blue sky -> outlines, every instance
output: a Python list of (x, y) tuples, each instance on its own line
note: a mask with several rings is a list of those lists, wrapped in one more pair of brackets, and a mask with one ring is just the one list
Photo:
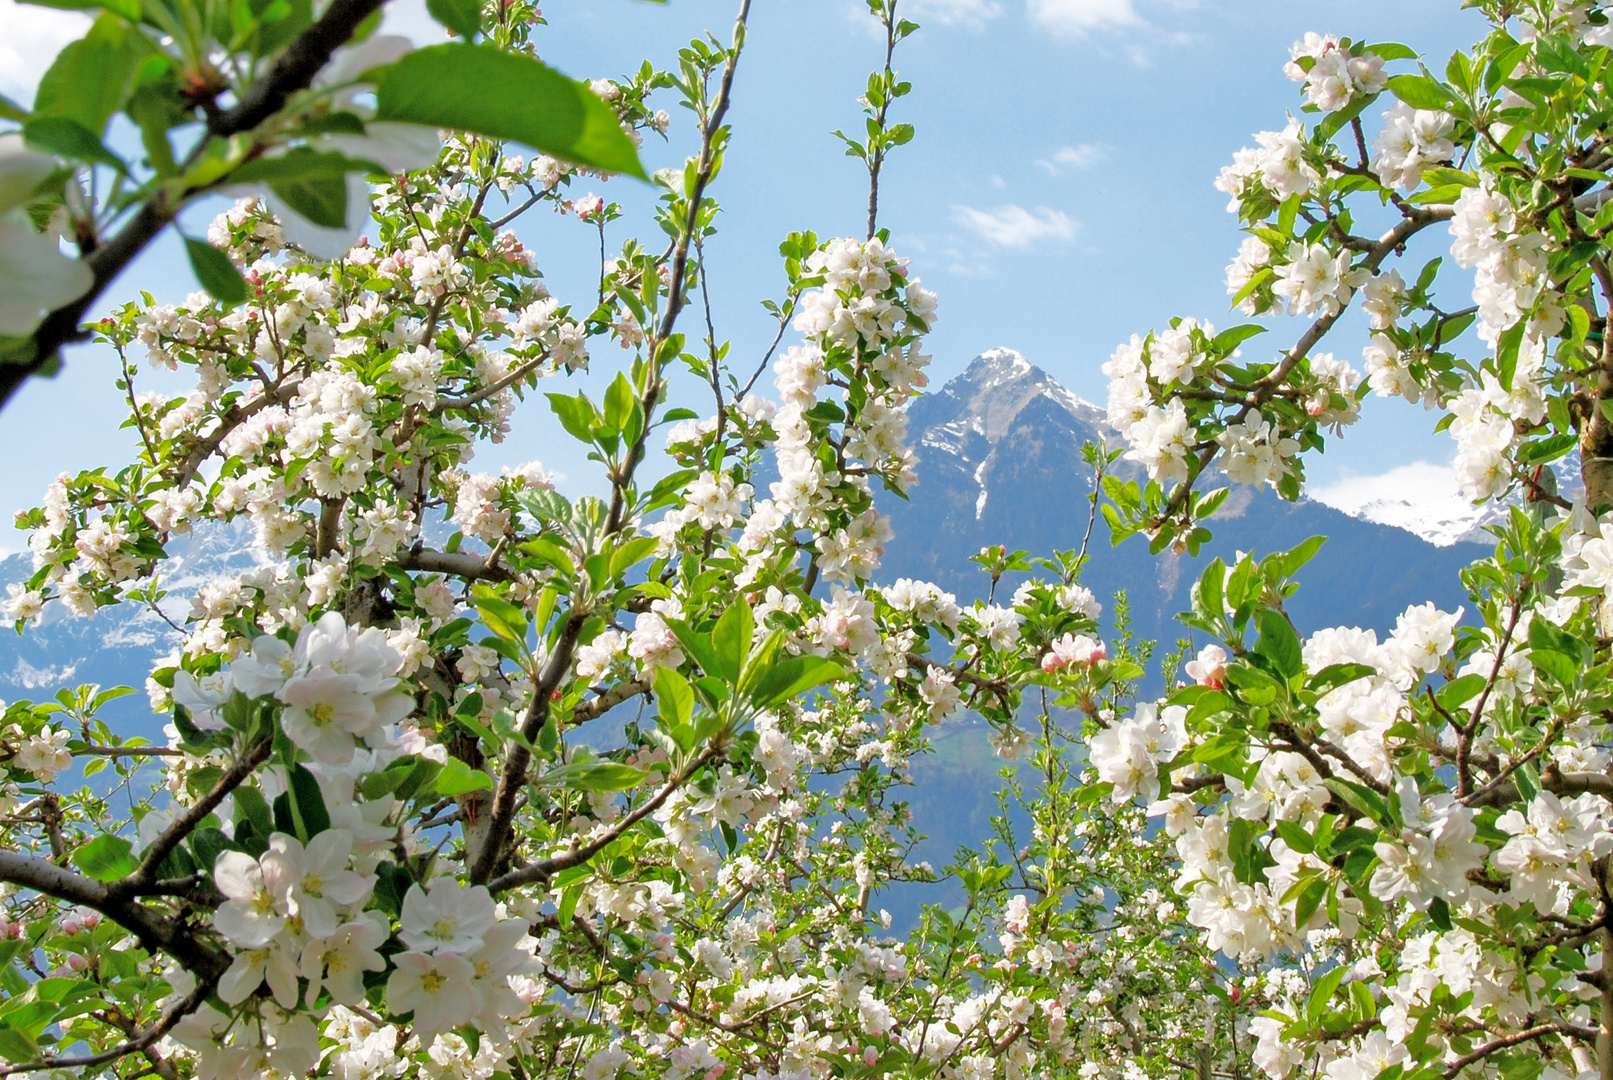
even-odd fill
[[(1301, 99), (1281, 71), (1290, 44), (1308, 30), (1407, 43), (1437, 63), (1482, 32), (1481, 20), (1451, 0), (1308, 2), (1294, 0), (902, 0), (901, 9), (924, 27), (899, 49), (897, 65), (915, 87), (892, 118), (916, 124), (917, 138), (893, 156), (883, 187), (881, 220), (927, 285), (940, 293), (941, 319), (929, 342), (937, 385), (991, 346), (1011, 346), (1089, 400), (1105, 398), (1100, 366), (1117, 343), (1179, 313), (1231, 325), (1222, 274), (1241, 237), (1212, 180), (1254, 131), (1280, 127)], [(718, 335), (732, 340), (738, 361), (761, 356), (772, 330), (758, 302), (782, 290), (777, 243), (790, 230), (862, 235), (867, 181), (859, 163), (842, 156), (830, 131), (861, 123), (855, 99), (882, 52), (861, 5), (850, 0), (754, 0), (749, 45), (736, 79), (732, 145), (716, 193), (725, 211), (708, 257)], [(33, 504), (56, 472), (123, 461), (127, 444), (108, 354), (89, 347), (72, 350), (61, 377), (34, 381), (0, 416), (6, 467), (0, 474), (0, 514)], [(670, 67), (680, 44), (708, 29), (726, 39), (738, 0), (558, 0), (545, 6), (544, 56), (570, 74), (592, 78), (627, 73), (646, 57)], [(1447, 438), (1430, 434), (1434, 417), (1404, 403), (1369, 399), (1364, 421), (1309, 469), (1317, 486), (1375, 476), (1415, 461), (1441, 466), (1452, 456)], [(0, 92), (24, 99), (55, 49), (78, 34), (82, 15), (0, 0)], [(558, 296), (584, 299), (597, 272), (597, 240), (575, 220), (545, 217), (524, 227)], [(128, 301), (140, 287), (171, 301), (196, 288), (171, 234), (147, 253), (107, 295), (104, 306)], [(582, 487), (588, 466), (546, 440), (547, 409), (531, 402), (516, 419), (516, 436), (484, 465), (540, 458)], [(612, 228), (613, 246), (634, 229), (649, 238), (649, 189), (618, 179), (596, 189), (638, 212)], [(691, 125), (668, 100), (675, 119), (670, 144), (650, 141), (643, 156), (651, 168), (680, 164), (691, 145)], [(418, 1), (390, 0), (390, 26), (428, 44), (440, 37)], [(1358, 365), (1364, 331), (1347, 323), (1332, 346)], [(1298, 323), (1276, 319), (1269, 343), (1298, 335)], [(619, 361), (601, 346), (592, 383)], [(202, 232), (214, 206), (187, 215), (192, 232)], [(0, 550), (21, 546), (22, 535), (0, 527)], [(1416, 472), (1417, 485), (1439, 488), (1438, 468)]]

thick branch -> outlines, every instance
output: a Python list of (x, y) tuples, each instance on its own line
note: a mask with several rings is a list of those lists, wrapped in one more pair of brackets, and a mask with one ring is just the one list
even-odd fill
[(468, 579), (502, 581), (514, 580), (515, 574), (502, 567), (494, 565), (487, 558), (468, 552), (449, 553), (429, 550), (400, 552), (393, 564), (401, 569), (445, 574)]
[(162, 916), (142, 905), (113, 895), (107, 885), (62, 868), (48, 861), (17, 852), (0, 850), (0, 880), (100, 912), (134, 934), (149, 952), (165, 952), (204, 980), (217, 980), (229, 966), (228, 958), (198, 941), (183, 923)]
[[(1582, 772), (1562, 773), (1553, 767), (1549, 767), (1542, 773), (1541, 786), (1555, 795), (1574, 796), (1592, 792), (1613, 802), (1613, 776), (1601, 773)], [(1488, 786), (1463, 802), (1472, 807), (1503, 806), (1522, 800), (1515, 781), (1507, 780), (1501, 783)]]
[(86, 1068), (111, 1062), (135, 1053), (145, 1051), (159, 1041), (185, 1017), (196, 1010), (213, 990), (217, 979), (204, 979), (156, 1024), (143, 1033), (104, 1052), (79, 1058), (47, 1058), (40, 1062), (0, 1068), (0, 1077), (35, 1071), (41, 1072), (60, 1069)]

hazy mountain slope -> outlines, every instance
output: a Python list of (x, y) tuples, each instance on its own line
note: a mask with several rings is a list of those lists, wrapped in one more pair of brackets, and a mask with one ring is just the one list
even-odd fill
[[(880, 501), (896, 532), (880, 575), (882, 582), (906, 575), (931, 579), (966, 599), (982, 595), (989, 582), (967, 559), (983, 546), (996, 543), (1038, 554), (1080, 547), (1089, 519), (1093, 472), (1079, 452), (1086, 440), (1122, 444), (1097, 407), (1080, 400), (1012, 350), (998, 349), (977, 358), (962, 375), (912, 404), (910, 434), (920, 453), (919, 482), (908, 503), (889, 495)], [(1154, 559), (1140, 538), (1112, 547), (1103, 521), (1093, 531), (1085, 583), (1102, 597), (1126, 589), (1141, 636), (1175, 638), (1174, 614), (1186, 607), (1190, 588), (1204, 562), (1217, 556), (1230, 560), (1239, 549), (1266, 553), (1294, 546), (1312, 534), (1331, 537), (1323, 552), (1301, 576), (1304, 584), (1290, 610), (1303, 630), (1338, 623), (1388, 630), (1404, 607), (1430, 599), (1449, 609), (1464, 602), (1457, 572), (1485, 550), (1469, 543), (1438, 548), (1407, 531), (1354, 518), (1317, 502), (1287, 503), (1269, 492), (1237, 487), (1211, 526), (1216, 536), (1197, 560), (1167, 555)], [(1118, 474), (1135, 479), (1141, 470), (1122, 460)]]

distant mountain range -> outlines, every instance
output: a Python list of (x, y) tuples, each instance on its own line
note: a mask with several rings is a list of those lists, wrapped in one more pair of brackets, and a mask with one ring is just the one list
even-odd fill
[[(1080, 456), (1083, 442), (1124, 443), (1100, 408), (1077, 397), (1013, 350), (994, 349), (976, 358), (962, 374), (912, 404), (909, 436), (921, 458), (911, 501), (882, 497), (881, 509), (891, 516), (896, 538), (887, 552), (879, 580), (908, 576), (932, 580), (967, 600), (983, 594), (989, 579), (966, 559), (991, 543), (1046, 556), (1056, 549), (1078, 549), (1089, 520), (1094, 471)], [(1205, 563), (1218, 556), (1230, 562), (1239, 550), (1264, 554), (1293, 547), (1314, 534), (1330, 537), (1322, 552), (1300, 573), (1301, 588), (1288, 609), (1303, 632), (1330, 625), (1355, 625), (1387, 632), (1407, 605), (1432, 600), (1449, 611), (1466, 600), (1457, 572), (1492, 547), (1465, 541), (1471, 525), (1440, 547), (1406, 529), (1355, 517), (1314, 501), (1286, 502), (1272, 492), (1239, 486), (1209, 524), (1215, 536), (1196, 559), (1166, 554), (1154, 558), (1139, 538), (1112, 547), (1106, 525), (1100, 520), (1093, 531), (1084, 581), (1111, 610), (1113, 593), (1126, 592), (1138, 637), (1172, 641), (1179, 635), (1172, 617), (1189, 606), (1190, 589)], [(1143, 478), (1141, 467), (1122, 459), (1112, 468), (1123, 479)]]
[[(895, 535), (877, 579), (886, 584), (902, 576), (933, 580), (966, 602), (986, 593), (987, 578), (968, 558), (990, 543), (1041, 555), (1079, 547), (1089, 519), (1094, 472), (1080, 457), (1084, 441), (1121, 442), (1099, 408), (1075, 396), (1011, 349), (995, 349), (975, 359), (964, 373), (911, 405), (910, 435), (921, 457), (911, 501), (882, 495), (879, 506), (892, 518)], [(1106, 628), (1112, 621), (1117, 590), (1126, 592), (1137, 638), (1174, 642), (1181, 634), (1173, 616), (1188, 606), (1189, 591), (1204, 561), (1248, 549), (1262, 554), (1292, 547), (1313, 534), (1331, 537), (1321, 554), (1304, 569), (1289, 610), (1303, 632), (1341, 623), (1388, 631), (1404, 607), (1430, 599), (1449, 610), (1465, 603), (1456, 572), (1487, 550), (1464, 539), (1477, 522), (1432, 531), (1440, 547), (1406, 529), (1353, 517), (1312, 500), (1288, 504), (1269, 492), (1237, 487), (1211, 525), (1216, 536), (1198, 559), (1152, 555), (1138, 538), (1113, 547), (1102, 520), (1093, 530), (1083, 582), (1103, 600)], [(19, 636), (0, 628), (0, 699), (48, 698), (58, 687), (88, 682), (141, 688), (154, 660), (171, 649), (179, 637), (160, 613), (128, 604), (85, 621), (52, 604), (42, 623)], [(942, 867), (960, 845), (979, 843), (997, 811), (998, 768), (1007, 764), (990, 753), (983, 722), (967, 713), (945, 723), (934, 735), (935, 753), (915, 762), (910, 800), (916, 826), (930, 837), (915, 854)], [(213, 576), (238, 574), (258, 562), (249, 526), (217, 528), (185, 541), (165, 567), (166, 616), (182, 624), (191, 593)], [(151, 715), (143, 694), (112, 702), (104, 717), (124, 732), (161, 741), (165, 718)], [(911, 923), (920, 900), (949, 902), (945, 886), (900, 888), (884, 899), (903, 928)], [(0, 559), (0, 585), (28, 577), (32, 561), (24, 554)], [(1122, 460), (1116, 474), (1135, 479), (1141, 470)], [(588, 739), (612, 739), (601, 730)]]
[[(1089, 519), (1094, 474), (1079, 453), (1085, 441), (1122, 442), (1100, 409), (1080, 399), (1011, 349), (995, 349), (975, 359), (965, 372), (911, 405), (910, 436), (921, 458), (911, 501), (883, 495), (879, 503), (896, 530), (878, 580), (915, 577), (934, 581), (967, 601), (984, 594), (988, 580), (968, 558), (990, 543), (1042, 555), (1079, 547)], [(1187, 607), (1190, 587), (1204, 561), (1248, 549), (1262, 554), (1291, 547), (1314, 534), (1331, 537), (1323, 552), (1301, 574), (1302, 587), (1289, 608), (1301, 630), (1346, 623), (1387, 631), (1405, 606), (1431, 599), (1449, 610), (1465, 602), (1456, 572), (1485, 551), (1446, 533), (1440, 547), (1404, 529), (1351, 516), (1314, 501), (1288, 503), (1269, 492), (1238, 487), (1211, 524), (1215, 537), (1198, 559), (1167, 555), (1152, 557), (1140, 539), (1112, 547), (1103, 521), (1093, 529), (1084, 581), (1113, 613), (1115, 592), (1126, 592), (1138, 637), (1173, 640), (1179, 635), (1172, 616)], [(49, 696), (58, 686), (89, 681), (140, 687), (155, 658), (168, 652), (178, 637), (158, 613), (129, 604), (83, 621), (52, 604), (43, 623), (19, 636), (0, 632), (0, 698)], [(168, 617), (182, 622), (188, 595), (212, 576), (238, 573), (259, 561), (246, 525), (213, 529), (178, 546), (181, 553), (165, 565)], [(0, 585), (25, 578), (32, 567), (26, 553), (0, 559)], [(1140, 476), (1139, 467), (1122, 460), (1114, 470), (1125, 479)]]

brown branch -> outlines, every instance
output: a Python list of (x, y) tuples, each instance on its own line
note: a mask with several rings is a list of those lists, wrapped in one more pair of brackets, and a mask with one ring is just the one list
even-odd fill
[(633, 826), (655, 811), (699, 769), (721, 754), (718, 748), (709, 745), (693, 762), (670, 777), (665, 785), (647, 801), (613, 824), (611, 828), (591, 842), (561, 854), (509, 872), (487, 883), (489, 890), (496, 894), (522, 885), (548, 881), (557, 873), (586, 862)]
[(577, 706), (573, 715), (574, 723), (581, 723), (597, 718), (617, 705), (632, 698), (649, 693), (652, 688), (651, 684), (636, 680), (630, 680), (616, 685)]
[(517, 576), (507, 569), (493, 564), (491, 559), (467, 552), (456, 552), (452, 553), (429, 550), (399, 552), (393, 563), (398, 569), (447, 574), (457, 577), (480, 580), (511, 581)]
[(72, 752), (72, 756), (136, 757), (141, 756), (184, 756), (187, 751), (171, 748), (146, 746), (126, 747), (89, 746)]
[[(145, 1051), (159, 1041), (185, 1017), (196, 1010), (213, 991), (216, 979), (198, 980), (196, 987), (158, 1022), (145, 1032), (116, 1046), (110, 1050), (80, 1058), (47, 1058), (39, 1062), (0, 1068), (0, 1077), (28, 1072), (89, 1067), (115, 1061), (130, 1054)], [(164, 1072), (159, 1058), (153, 1062), (154, 1070), (166, 1076), (172, 1072)]]
[(258, 766), (268, 759), (273, 749), (273, 739), (264, 738), (241, 757), (220, 778), (209, 792), (171, 822), (147, 850), (139, 866), (133, 874), (108, 886), (109, 894), (120, 897), (131, 895), (150, 882), (156, 870), (173, 850), (231, 793), (249, 778)]
[(1452, 1080), (1468, 1066), (1504, 1049), (1554, 1034), (1571, 1033), (1568, 1028), (1577, 1026), (1554, 1023), (1548, 1023), (1495, 1039), (1454, 1060), (1442, 1074), (1448, 1080)]
[(439, 415), (447, 409), (461, 409), (468, 408), (483, 401), (512, 386), (540, 367), (550, 358), (550, 353), (546, 350), (538, 356), (518, 366), (502, 378), (478, 391), (459, 397), (440, 397), (432, 415)]
[(100, 912), (134, 934), (144, 948), (151, 952), (164, 952), (204, 980), (217, 980), (229, 966), (229, 958), (211, 947), (199, 942), (183, 922), (162, 916), (151, 909), (113, 894), (108, 886), (39, 858), (11, 851), (0, 850), (0, 880)]
[[(1555, 795), (1575, 795), (1593, 793), (1613, 802), (1613, 776), (1603, 773), (1578, 772), (1562, 773), (1552, 765), (1542, 772), (1541, 786)], [(1505, 805), (1519, 801), (1521, 797), (1515, 782), (1509, 780), (1502, 783), (1489, 786), (1465, 800), (1465, 804), (1474, 808)]]

